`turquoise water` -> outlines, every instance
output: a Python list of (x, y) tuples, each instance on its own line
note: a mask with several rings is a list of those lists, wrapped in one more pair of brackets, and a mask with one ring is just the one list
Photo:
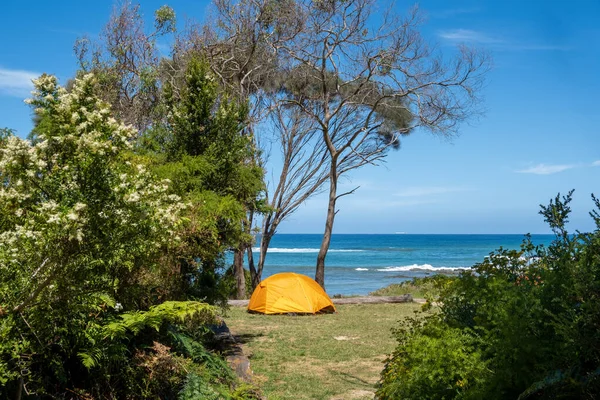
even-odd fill
[[(443, 270), (454, 270), (471, 267), (474, 263), (482, 261), (489, 253), (500, 247), (518, 249), (523, 239), (523, 235), (422, 235), (400, 234), (383, 235), (347, 234), (334, 234), (326, 261), (325, 278), (327, 292), (331, 295), (338, 294), (349, 295), (354, 294), (363, 295), (392, 283), (398, 283), (416, 277), (427, 276)], [(314, 278), (316, 259), (322, 236), (317, 234), (277, 234), (272, 240), (263, 272), (263, 279), (278, 272), (290, 271), (304, 274)], [(533, 235), (532, 239), (535, 244), (549, 244), (554, 235)], [(255, 260), (259, 254), (255, 251)]]

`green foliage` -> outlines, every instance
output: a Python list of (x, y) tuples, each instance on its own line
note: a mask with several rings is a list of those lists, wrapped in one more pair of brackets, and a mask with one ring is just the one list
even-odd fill
[[(236, 295), (236, 278), (234, 274), (234, 270), (233, 266), (228, 268), (224, 275), (224, 283), (228, 294), (228, 298), (233, 299)], [(244, 268), (245, 285), (247, 289), (246, 297), (249, 299), (252, 294), (252, 277), (250, 271)]]
[[(547, 248), (533, 245), (529, 237), (524, 240), (520, 251), (500, 249), (444, 287), (439, 296), (440, 312), (411, 324), (411, 329), (397, 332), (399, 345), (395, 353), (388, 359), (378, 394), (382, 398), (396, 398), (390, 393), (403, 393), (401, 398), (554, 398), (558, 397), (592, 399), (600, 393), (600, 297), (600, 223), (594, 232), (569, 234), (566, 229), (572, 192), (565, 197), (558, 196), (540, 211), (556, 234), (556, 240)], [(478, 371), (476, 384), (456, 388), (447, 380), (449, 368), (454, 371)], [(447, 360), (449, 347), (465, 352)], [(429, 362), (426, 353), (445, 361), (436, 365)], [(429, 378), (418, 373), (429, 368)], [(436, 374), (437, 378), (430, 380), (431, 374)]]
[(371, 293), (369, 294), (373, 296), (397, 296), (405, 294), (412, 294), (412, 296), (418, 298), (422, 297), (427, 299), (431, 302), (437, 301), (438, 298), (442, 290), (448, 285), (450, 285), (452, 280), (456, 278), (455, 276), (451, 276), (440, 274), (436, 274), (431, 276), (420, 278), (416, 278), (396, 284), (392, 284)]
[(382, 375), (382, 381), (378, 396), (387, 399), (445, 399), (449, 398), (466, 399), (475, 399), (484, 398), (479, 391), (486, 378), (490, 373), (477, 346), (477, 337), (459, 329), (449, 327), (440, 323), (425, 323), (419, 319), (409, 319), (405, 325), (394, 332), (400, 344), (391, 356)]
[(184, 386), (186, 376), (192, 372), (205, 378), (206, 385), (228, 396), (236, 380), (224, 362), (204, 348), (199, 335), (194, 348), (203, 358), (181, 350), (171, 332), (192, 336), (207, 332), (208, 324), (217, 323), (215, 308), (199, 301), (166, 301), (178, 296), (169, 283), (174, 271), (168, 269), (182, 244), (179, 232), (189, 228), (189, 221), (181, 215), (185, 207), (177, 195), (169, 192), (168, 182), (157, 178), (131, 156), (132, 142), (138, 133), (114, 120), (107, 104), (96, 96), (98, 82), (94, 76), (86, 75), (74, 81), (70, 91), (58, 86), (56, 77), (44, 75), (34, 82), (36, 91), (31, 103), (39, 119), (29, 141), (20, 139), (7, 130), (0, 131), (0, 281), (0, 398), (12, 398), (21, 390), (34, 397), (70, 398), (75, 395), (84, 398), (175, 398)]
[[(189, 333), (173, 332), (172, 337), (175, 344), (175, 348), (182, 354), (190, 358), (203, 367), (196, 368), (186, 376), (184, 385), (179, 394), (179, 399), (234, 399), (245, 400), (262, 398), (253, 386), (246, 384), (236, 382), (235, 374), (227, 365), (224, 360), (206, 349), (196, 338), (192, 338)], [(235, 388), (231, 390), (233, 384)]]
[(185, 384), (179, 395), (178, 400), (198, 400), (202, 399), (211, 400), (217, 400), (222, 398), (217, 391), (216, 391), (197, 375), (193, 373), (191, 373), (187, 376)]
[(251, 240), (244, 228), (247, 207), (255, 202), (263, 187), (262, 170), (252, 161), (255, 150), (252, 137), (245, 132), (248, 110), (248, 105), (227, 95), (219, 86), (208, 65), (198, 58), (190, 57), (182, 75), (174, 77), (164, 88), (164, 120), (140, 137), (136, 151), (158, 176), (169, 179), (172, 192), (180, 196), (190, 205), (186, 217), (189, 222), (180, 232), (181, 244), (177, 250), (178, 258), (175, 268), (181, 272), (180, 290), (182, 298), (205, 299), (211, 302), (224, 301), (228, 296), (227, 283), (223, 281), (224, 267), (224, 252)]
[(155, 27), (156, 31), (161, 33), (166, 32), (175, 32), (176, 28), (176, 16), (174, 11), (170, 6), (164, 5), (155, 11)]
[(0, 142), (9, 138), (9, 137), (14, 135), (14, 130), (7, 128), (0, 128)]
[(156, 43), (158, 38), (174, 33), (176, 29), (176, 17), (173, 9), (165, 5), (156, 10), (153, 31), (146, 29), (139, 4), (128, 0), (119, 2), (97, 40), (91, 40), (87, 37), (79, 38), (75, 44), (74, 48), (81, 70), (78, 74), (94, 73), (99, 83), (98, 96), (110, 104), (114, 115), (121, 121), (132, 125), (141, 132), (154, 124), (159, 116), (162, 101), (161, 94), (160, 63), (161, 59)]
[(103, 328), (103, 336), (112, 340), (125, 338), (129, 334), (136, 335), (145, 328), (151, 328), (158, 331), (162, 324), (166, 322), (177, 323), (182, 323), (189, 319), (194, 319), (199, 322), (199, 325), (212, 323), (213, 324), (217, 322), (214, 308), (204, 303), (190, 301), (186, 302), (178, 302), (168, 301), (152, 307), (147, 311), (137, 311), (124, 313), (119, 316), (119, 320), (106, 324)]

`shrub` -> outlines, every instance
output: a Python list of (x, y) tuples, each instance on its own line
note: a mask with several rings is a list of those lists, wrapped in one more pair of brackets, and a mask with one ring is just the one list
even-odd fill
[(377, 394), (381, 398), (480, 398), (493, 399), (516, 398), (596, 398), (600, 392), (600, 252), (600, 203), (593, 197), (597, 209), (591, 213), (597, 227), (594, 232), (569, 234), (565, 227), (570, 213), (571, 192), (565, 197), (558, 196), (540, 211), (557, 236), (548, 248), (535, 246), (527, 236), (519, 251), (500, 249), (444, 287), (439, 296), (440, 312), (431, 316), (409, 321), (409, 328), (397, 331), (399, 346), (387, 361)]
[[(141, 166), (129, 161), (128, 156), (136, 131), (112, 119), (108, 106), (95, 95), (96, 79), (90, 74), (77, 79), (69, 92), (58, 85), (55, 76), (44, 75), (34, 82), (36, 90), (31, 102), (39, 119), (30, 140), (19, 139), (6, 130), (0, 131), (0, 307), (0, 398), (19, 398), (24, 395), (37, 398), (175, 398), (192, 372), (205, 380), (205, 386), (216, 388), (227, 398), (236, 379), (226, 365), (204, 349), (198, 332), (205, 331), (207, 324), (216, 323), (216, 311), (212, 306), (196, 301), (165, 301), (165, 293), (159, 293), (162, 262), (180, 242), (178, 234), (184, 221), (180, 213), (186, 208), (178, 196), (168, 193), (168, 181), (159, 180)], [(174, 331), (195, 341), (195, 352), (204, 351), (204, 359), (186, 351), (174, 337)], [(219, 373), (205, 374), (212, 364)]]
[(431, 302), (436, 301), (441, 291), (446, 285), (450, 284), (450, 281), (456, 277), (442, 274), (436, 274), (431, 276), (420, 278), (412, 278), (411, 280), (402, 282), (398, 284), (392, 284), (368, 294), (372, 296), (396, 296), (406, 294), (411, 294), (415, 297), (423, 297), (430, 300)]
[(480, 352), (477, 348), (477, 337), (456, 328), (449, 327), (439, 320), (426, 322), (421, 319), (410, 319), (403, 327), (394, 332), (400, 344), (388, 360), (382, 375), (381, 387), (378, 392), (379, 397), (385, 399), (443, 399), (447, 398), (474, 399), (478, 398), (480, 388), (489, 372)]

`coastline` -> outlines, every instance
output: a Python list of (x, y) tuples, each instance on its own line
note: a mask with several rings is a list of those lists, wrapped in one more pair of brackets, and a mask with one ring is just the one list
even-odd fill
[[(501, 247), (518, 249), (525, 235), (513, 234), (507, 235), (473, 234), (334, 234), (326, 260), (325, 277), (326, 292), (331, 296), (364, 296), (393, 284), (398, 284), (412, 279), (434, 276), (438, 274), (455, 275), (481, 261), (493, 251)], [(314, 278), (316, 257), (322, 236), (317, 234), (278, 234), (273, 237), (267, 256), (262, 279), (279, 272), (297, 272)], [(531, 235), (535, 244), (547, 244), (555, 237), (552, 235)], [(255, 260), (259, 257), (255, 251)]]

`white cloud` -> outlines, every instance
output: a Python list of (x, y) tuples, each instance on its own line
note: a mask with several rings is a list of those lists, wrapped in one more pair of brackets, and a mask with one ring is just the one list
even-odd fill
[(596, 160), (598, 161), (595, 161), (590, 165), (594, 167), (595, 166), (600, 166), (600, 160)]
[(495, 44), (505, 42), (502, 39), (490, 36), (484, 33), (472, 30), (466, 29), (455, 29), (453, 30), (443, 31), (439, 33), (440, 37), (449, 41), (456, 42), (472, 43), (487, 44)]
[(492, 47), (496, 50), (513, 51), (567, 51), (571, 49), (565, 46), (541, 43), (523, 43), (517, 40), (508, 40), (504, 38), (492, 35), (479, 31), (461, 28), (438, 32), (439, 37), (449, 42), (456, 43), (462, 43), (482, 45), (487, 45)]
[(540, 164), (526, 169), (514, 171), (520, 173), (524, 173), (540, 175), (546, 175), (558, 173), (567, 170), (577, 167), (576, 165), (570, 164), (557, 164), (553, 165)]
[(393, 194), (394, 196), (401, 197), (422, 197), (448, 193), (461, 192), (467, 189), (460, 187), (409, 187)]
[(14, 70), (0, 68), (0, 94), (11, 95), (9, 96), (25, 97), (29, 96), (30, 92), (33, 88), (32, 79), (38, 78), (40, 74), (32, 71)]

